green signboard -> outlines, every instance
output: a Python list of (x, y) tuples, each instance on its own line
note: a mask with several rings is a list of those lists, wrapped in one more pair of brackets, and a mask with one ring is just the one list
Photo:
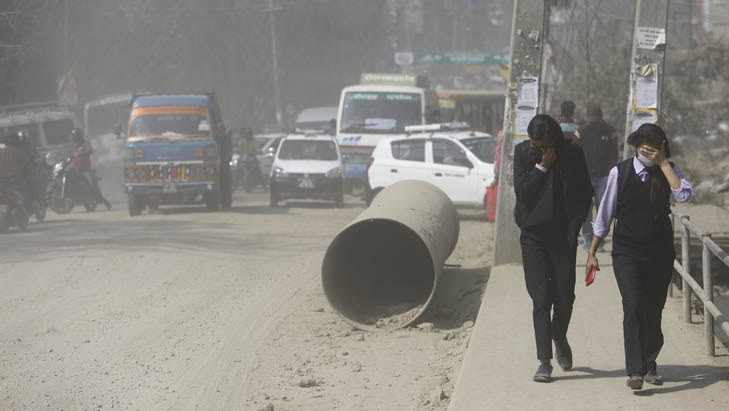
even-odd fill
[(361, 76), (360, 84), (367, 85), (372, 85), (374, 84), (381, 85), (416, 86), (418, 82), (417, 76), (414, 74), (386, 73), (362, 73)]
[(453, 64), (476, 65), (508, 65), (509, 61), (509, 56), (508, 52), (489, 53), (465, 52), (446, 52), (442, 53), (419, 53), (416, 59), (416, 64)]

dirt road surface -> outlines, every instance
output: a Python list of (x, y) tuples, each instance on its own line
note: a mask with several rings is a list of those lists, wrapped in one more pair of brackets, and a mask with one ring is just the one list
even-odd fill
[(436, 299), (418, 323), (434, 324), (389, 332), (366, 333), (352, 329), (329, 308), (319, 281), (323, 254), (334, 235), (363, 210), (360, 200), (348, 196), (345, 209), (335, 209), (326, 204), (304, 202), (278, 208), (267, 207), (267, 193), (239, 194), (230, 212), (207, 213), (200, 208), (166, 208), (134, 218), (127, 217), (126, 205), (113, 195), (115, 210), (90, 213), (80, 210), (61, 216), (49, 212), (48, 222), (30, 225), (30, 232), (0, 236), (0, 410), (80, 409), (233, 410), (445, 410), (470, 332), (489, 273), (491, 227), (476, 210), (461, 210), (461, 237), (442, 278)]

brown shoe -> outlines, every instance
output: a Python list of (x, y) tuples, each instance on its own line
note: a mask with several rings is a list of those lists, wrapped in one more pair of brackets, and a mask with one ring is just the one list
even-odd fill
[(638, 374), (632, 374), (627, 381), (627, 386), (633, 390), (641, 390), (643, 385), (644, 379), (643, 381), (643, 376), (642, 376)]

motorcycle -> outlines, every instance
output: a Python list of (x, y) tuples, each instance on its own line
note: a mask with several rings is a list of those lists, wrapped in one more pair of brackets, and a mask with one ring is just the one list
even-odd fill
[(4, 184), (0, 189), (0, 233), (7, 233), (11, 227), (17, 226), (20, 231), (24, 231), (28, 228), (29, 217), (22, 205), (24, 201), (23, 197), (20, 192), (8, 184)]
[[(87, 211), (94, 211), (99, 203), (93, 189), (89, 185), (84, 177), (77, 171), (70, 168), (71, 162), (71, 157), (65, 157), (55, 162), (53, 166), (52, 177), (51, 183), (48, 186), (48, 202), (52, 210), (59, 214), (65, 214), (70, 212), (76, 204), (82, 204)], [(92, 177), (95, 184), (98, 179), (92, 170)], [(54, 160), (47, 158), (47, 163)]]
[(237, 190), (240, 185), (244, 180), (244, 175), (243, 164), (242, 159), (240, 155), (236, 153), (237, 154), (233, 154), (229, 163), (231, 172), (231, 178), (232, 182), (231, 186), (233, 191)]
[(232, 184), (233, 190), (236, 190), (242, 186), (246, 192), (250, 192), (256, 187), (260, 185), (266, 188), (266, 183), (261, 174), (257, 159), (253, 153), (247, 153), (243, 155), (237, 154), (233, 154), (229, 164), (232, 172)]
[(260, 185), (266, 188), (266, 185), (261, 172), (258, 161), (254, 153), (245, 153), (242, 158), (242, 167), (241, 167), (243, 174), (243, 185), (246, 192), (251, 192), (256, 186)]
[(45, 162), (40, 162), (35, 165), (35, 174), (33, 180), (32, 187), (29, 189), (33, 191), (27, 200), (26, 198), (25, 207), (28, 212), (33, 214), (38, 222), (43, 222), (45, 218), (48, 203), (47, 189), (50, 181), (51, 169)]

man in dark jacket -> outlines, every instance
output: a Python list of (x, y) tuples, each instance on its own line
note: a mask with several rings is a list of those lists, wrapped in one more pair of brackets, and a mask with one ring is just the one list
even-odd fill
[[(599, 105), (589, 104), (586, 113), (588, 122), (579, 127), (575, 133), (577, 139), (582, 148), (590, 178), (594, 191), (594, 208), (596, 213), (606, 189), (608, 173), (617, 164), (618, 156), (618, 139), (615, 128), (604, 121), (602, 111)], [(583, 224), (582, 231), (585, 251), (589, 249), (593, 234), (592, 223), (592, 214), (590, 210)], [(599, 251), (603, 251), (602, 246)]]
[(542, 114), (534, 117), (528, 125), (529, 140), (516, 145), (514, 155), (514, 188), (516, 196), (515, 219), (521, 230), (520, 242), (527, 290), (533, 302), (533, 320), (539, 366), (533, 380), (539, 382), (551, 382), (552, 340), (556, 349), (556, 358), (562, 369), (569, 370), (572, 366), (572, 353), (566, 336), (571, 316), (574, 297), (577, 240), (580, 228), (587, 214), (593, 192), (582, 151), (580, 147), (565, 139), (558, 123), (550, 117)]

